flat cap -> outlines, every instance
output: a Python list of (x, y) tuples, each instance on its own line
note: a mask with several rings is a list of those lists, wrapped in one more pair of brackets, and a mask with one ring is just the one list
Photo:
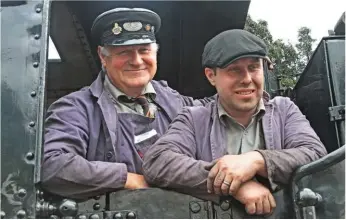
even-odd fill
[(142, 8), (116, 8), (105, 12), (99, 15), (94, 21), (91, 30), (92, 40), (99, 45), (131, 45), (151, 43), (156, 42), (155, 34), (157, 33), (161, 25), (161, 20), (158, 14), (150, 10)]
[(238, 59), (246, 57), (258, 57), (267, 59), (267, 48), (265, 42), (261, 39), (253, 34), (247, 31), (239, 29), (234, 29), (225, 31), (217, 35), (209, 41), (207, 43), (204, 48), (204, 51), (202, 57), (202, 63), (203, 67), (207, 67), (212, 68), (216, 67), (221, 68), (225, 68), (230, 64)]

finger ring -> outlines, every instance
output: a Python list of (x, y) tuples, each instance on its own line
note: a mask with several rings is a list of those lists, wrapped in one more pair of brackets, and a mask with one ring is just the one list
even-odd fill
[(230, 186), (230, 183), (226, 181), (224, 181), (223, 184), (226, 184), (224, 185)]

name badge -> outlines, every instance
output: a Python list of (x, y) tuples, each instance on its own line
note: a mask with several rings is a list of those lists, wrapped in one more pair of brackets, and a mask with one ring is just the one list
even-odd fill
[(156, 135), (157, 135), (157, 131), (154, 129), (151, 130), (142, 134), (138, 135), (134, 137), (134, 143), (136, 144), (146, 140)]

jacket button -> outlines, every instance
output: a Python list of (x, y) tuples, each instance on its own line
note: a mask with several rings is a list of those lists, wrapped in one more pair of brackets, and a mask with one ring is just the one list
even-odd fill
[(109, 159), (113, 157), (113, 153), (109, 151), (109, 153), (108, 151), (106, 155), (107, 159)]

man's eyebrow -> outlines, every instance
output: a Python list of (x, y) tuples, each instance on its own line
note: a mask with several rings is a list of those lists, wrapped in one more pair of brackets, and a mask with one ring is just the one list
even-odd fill
[(252, 62), (260, 63), (260, 58), (258, 57), (254, 57), (252, 58), (251, 59)]

